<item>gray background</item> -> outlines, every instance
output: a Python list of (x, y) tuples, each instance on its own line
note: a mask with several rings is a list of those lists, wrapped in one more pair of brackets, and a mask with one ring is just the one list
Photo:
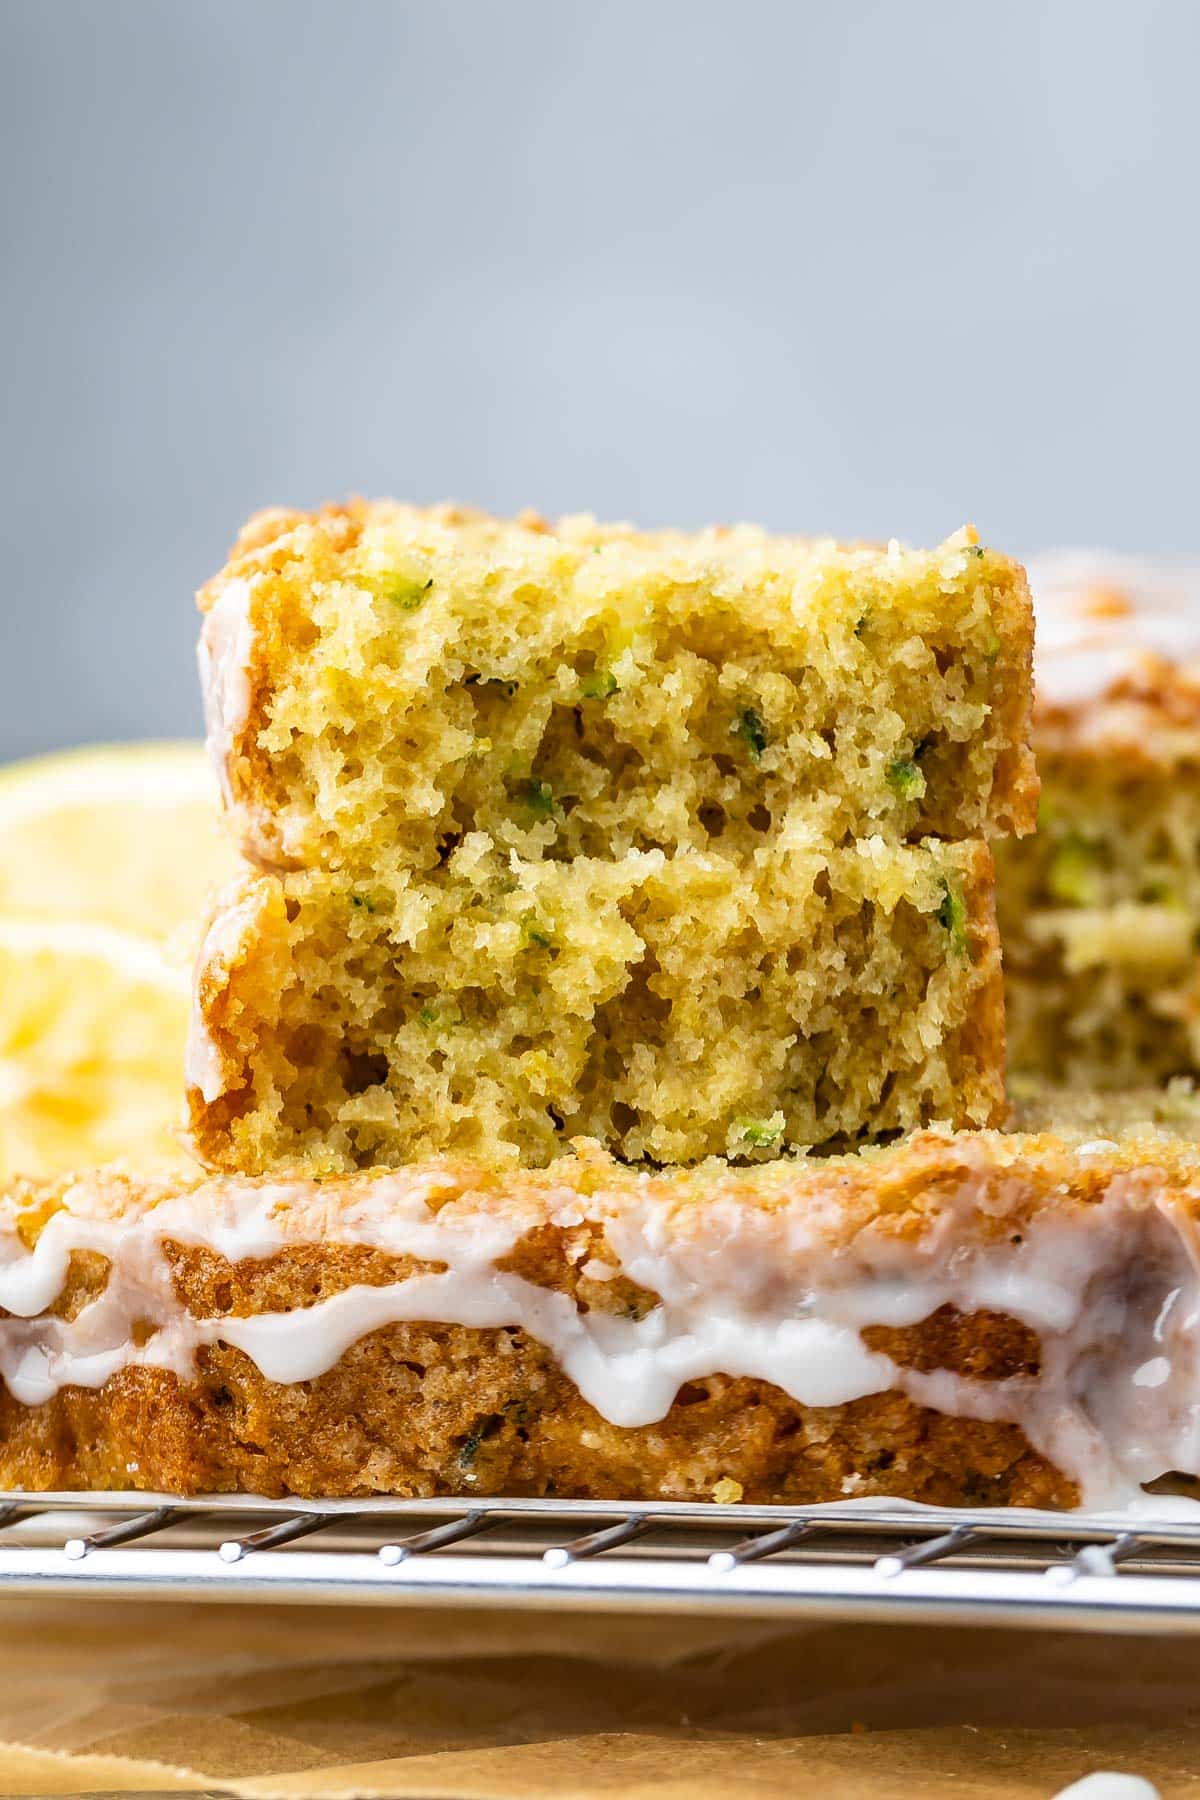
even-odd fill
[(1189, 0), (771, 3), (767, 0), (456, 0), (0, 0), (0, 335), (6, 363), (0, 433), (3, 558), (0, 756), (90, 739), (196, 731), (191, 595), (251, 508), (360, 491), (629, 516), (646, 524), (754, 517), (780, 528), (933, 540), (969, 518), (1004, 548), (1099, 540), (1129, 549), (1195, 550), (1200, 8)]

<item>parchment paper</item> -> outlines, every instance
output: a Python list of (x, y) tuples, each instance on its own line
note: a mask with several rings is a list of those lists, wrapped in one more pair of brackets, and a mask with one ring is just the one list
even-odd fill
[(1165, 1796), (1200, 1794), (1200, 1643), (897, 1627), (770, 1630), (751, 1624), (431, 1612), (6, 1600), (0, 1602), (0, 1795), (195, 1793), (252, 1797), (406, 1796), (408, 1800), (705, 1800), (733, 1794), (759, 1800), (802, 1794), (916, 1800), (920, 1796), (1047, 1796), (1099, 1768), (1142, 1774)]

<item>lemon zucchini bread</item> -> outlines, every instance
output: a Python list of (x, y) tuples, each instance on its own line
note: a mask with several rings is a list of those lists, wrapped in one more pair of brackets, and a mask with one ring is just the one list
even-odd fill
[(1003, 1035), (988, 835), (1029, 825), (1037, 785), (1027, 746), (1031, 614), (1023, 571), (964, 531), (932, 553), (800, 543), (750, 530), (644, 534), (587, 521), (504, 523), (460, 510), (357, 504), (312, 515), (268, 514), (251, 523), (226, 570), (201, 593), (210, 742), (242, 847), (260, 869), (218, 911), (199, 968), (187, 1094), (193, 1141), (209, 1166), (254, 1171), (295, 1164), (340, 1171), (445, 1151), (545, 1163), (581, 1132), (628, 1160), (689, 1163), (710, 1154), (761, 1157), (795, 1146), (839, 1147), (932, 1121), (988, 1126), (1003, 1117)]
[(1023, 842), (998, 845), (998, 905), (1005, 962), (1010, 1054), (1014, 1070), (1050, 1074), (1083, 1087), (1113, 1088), (1200, 1072), (1200, 569), (1073, 552), (1030, 565), (1038, 609), (1036, 745), (1043, 786), (1038, 832)]
[(152, 1184), (102, 1172), (59, 1183), (9, 1185), (0, 1203), (0, 1486), (31, 1491), (80, 1487), (337, 1495), (497, 1494), (815, 1502), (884, 1494), (946, 1504), (1120, 1505), (1167, 1471), (1200, 1472), (1191, 1418), (1200, 1399), (1196, 1336), (1200, 1147), (1148, 1123), (1112, 1138), (932, 1132), (842, 1158), (785, 1160), (741, 1171), (715, 1161), (669, 1175), (630, 1170), (583, 1142), (548, 1171), (501, 1174), (457, 1158), (332, 1180), (227, 1178)]
[(964, 530), (934, 551), (849, 547), (770, 536), (754, 528), (646, 534), (577, 517), (552, 526), (530, 514), (510, 523), (458, 508), (357, 502), (308, 515), (274, 510), (250, 520), (225, 569), (202, 590), (201, 664), (212, 752), (245, 854), (265, 867), (322, 867), (397, 884), (407, 873), (437, 871), (466, 834), (479, 831), (526, 862), (715, 847), (743, 857), (801, 831), (835, 845), (861, 836), (962, 838), (1033, 827), (1037, 785), (1028, 745), (1033, 618), (1023, 570)]
[(374, 883), (352, 890), (325, 873), (249, 877), (217, 913), (199, 961), (187, 1070), (192, 1141), (206, 1165), (251, 1173), (300, 1164), (322, 1172), (398, 1163), (442, 1151), (544, 1164), (584, 1133), (631, 1162), (688, 1163), (712, 1154), (760, 1160), (793, 1145), (834, 1145), (906, 1130), (928, 1119), (997, 1123), (1004, 1117), (1002, 995), (990, 849), (981, 843), (885, 846), (876, 839), (833, 851), (802, 845), (739, 865), (706, 853), (632, 852), (618, 863), (590, 859), (511, 866), (471, 838), (448, 863), (449, 882), (413, 881), (397, 895)]

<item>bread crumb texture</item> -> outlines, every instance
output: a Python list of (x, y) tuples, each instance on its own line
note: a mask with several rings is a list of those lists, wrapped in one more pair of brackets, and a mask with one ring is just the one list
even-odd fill
[(836, 844), (860, 835), (953, 839), (1033, 827), (1037, 782), (1028, 745), (1033, 615), (1023, 569), (963, 531), (934, 551), (851, 547), (770, 536), (755, 528), (648, 534), (574, 517), (552, 527), (530, 516), (511, 524), (459, 509), (361, 502), (308, 515), (276, 512), (252, 520), (225, 569), (199, 595), (210, 618), (232, 607), (238, 644), (228, 676), (238, 693), (219, 752), (247, 849), (265, 864), (330, 868), (385, 878), (437, 868), (466, 831), (484, 831), (501, 850), (531, 861), (711, 847), (746, 855), (798, 829)]
[(836, 1147), (937, 1119), (961, 1125), (998, 1123), (1003, 1117), (1003, 1019), (990, 852), (985, 843), (892, 845), (878, 838), (833, 851), (802, 843), (737, 862), (708, 853), (629, 852), (621, 859), (513, 864), (483, 833), (470, 833), (437, 876), (351, 888), (323, 872), (251, 877), (215, 921), (198, 972), (193, 1062), (216, 1077), (188, 1090), (194, 1143), (208, 1165), (252, 1172), (295, 1163), (327, 1172), (396, 1163), (441, 1150), (544, 1164), (584, 1134), (633, 1162), (688, 1163), (713, 1154), (757, 1161), (798, 1145)]
[(581, 1132), (633, 1161), (690, 1162), (713, 1153), (754, 1160), (796, 1146), (838, 1146), (935, 1120), (978, 1126), (1001, 1118), (1003, 1034), (988, 836), (1030, 824), (1037, 787), (1028, 749), (1031, 607), (1022, 569), (964, 531), (933, 552), (775, 539), (753, 528), (648, 534), (586, 520), (502, 522), (457, 509), (357, 503), (311, 515), (269, 513), (250, 523), (227, 568), (203, 591), (211, 740), (245, 849), (261, 869), (216, 918), (199, 971), (189, 1103), (194, 1142), (210, 1166), (261, 1170), (292, 1162), (342, 1171), (447, 1150), (545, 1163)]

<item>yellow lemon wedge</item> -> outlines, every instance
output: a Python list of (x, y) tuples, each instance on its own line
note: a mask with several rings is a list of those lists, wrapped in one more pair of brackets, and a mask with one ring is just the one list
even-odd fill
[(0, 1178), (13, 1174), (50, 1175), (97, 1162), (118, 1161), (151, 1173), (192, 1166), (177, 1134), (190, 986), (190, 962), (213, 892), (236, 871), (239, 859), (220, 831), (215, 786), (200, 745), (156, 742), (75, 751), (0, 768)]
[(92, 1163), (122, 1161), (153, 1172), (188, 1165), (177, 1134), (190, 975), (152, 941), (95, 921), (45, 920), (0, 915), (0, 1176), (51, 1174)]
[(54, 917), (95, 920), (164, 941), (201, 919), (213, 890), (234, 876), (239, 860), (220, 827), (215, 782), (201, 744), (187, 742), (152, 742), (86, 748), (0, 767), (0, 913), (15, 912), (44, 920)]

